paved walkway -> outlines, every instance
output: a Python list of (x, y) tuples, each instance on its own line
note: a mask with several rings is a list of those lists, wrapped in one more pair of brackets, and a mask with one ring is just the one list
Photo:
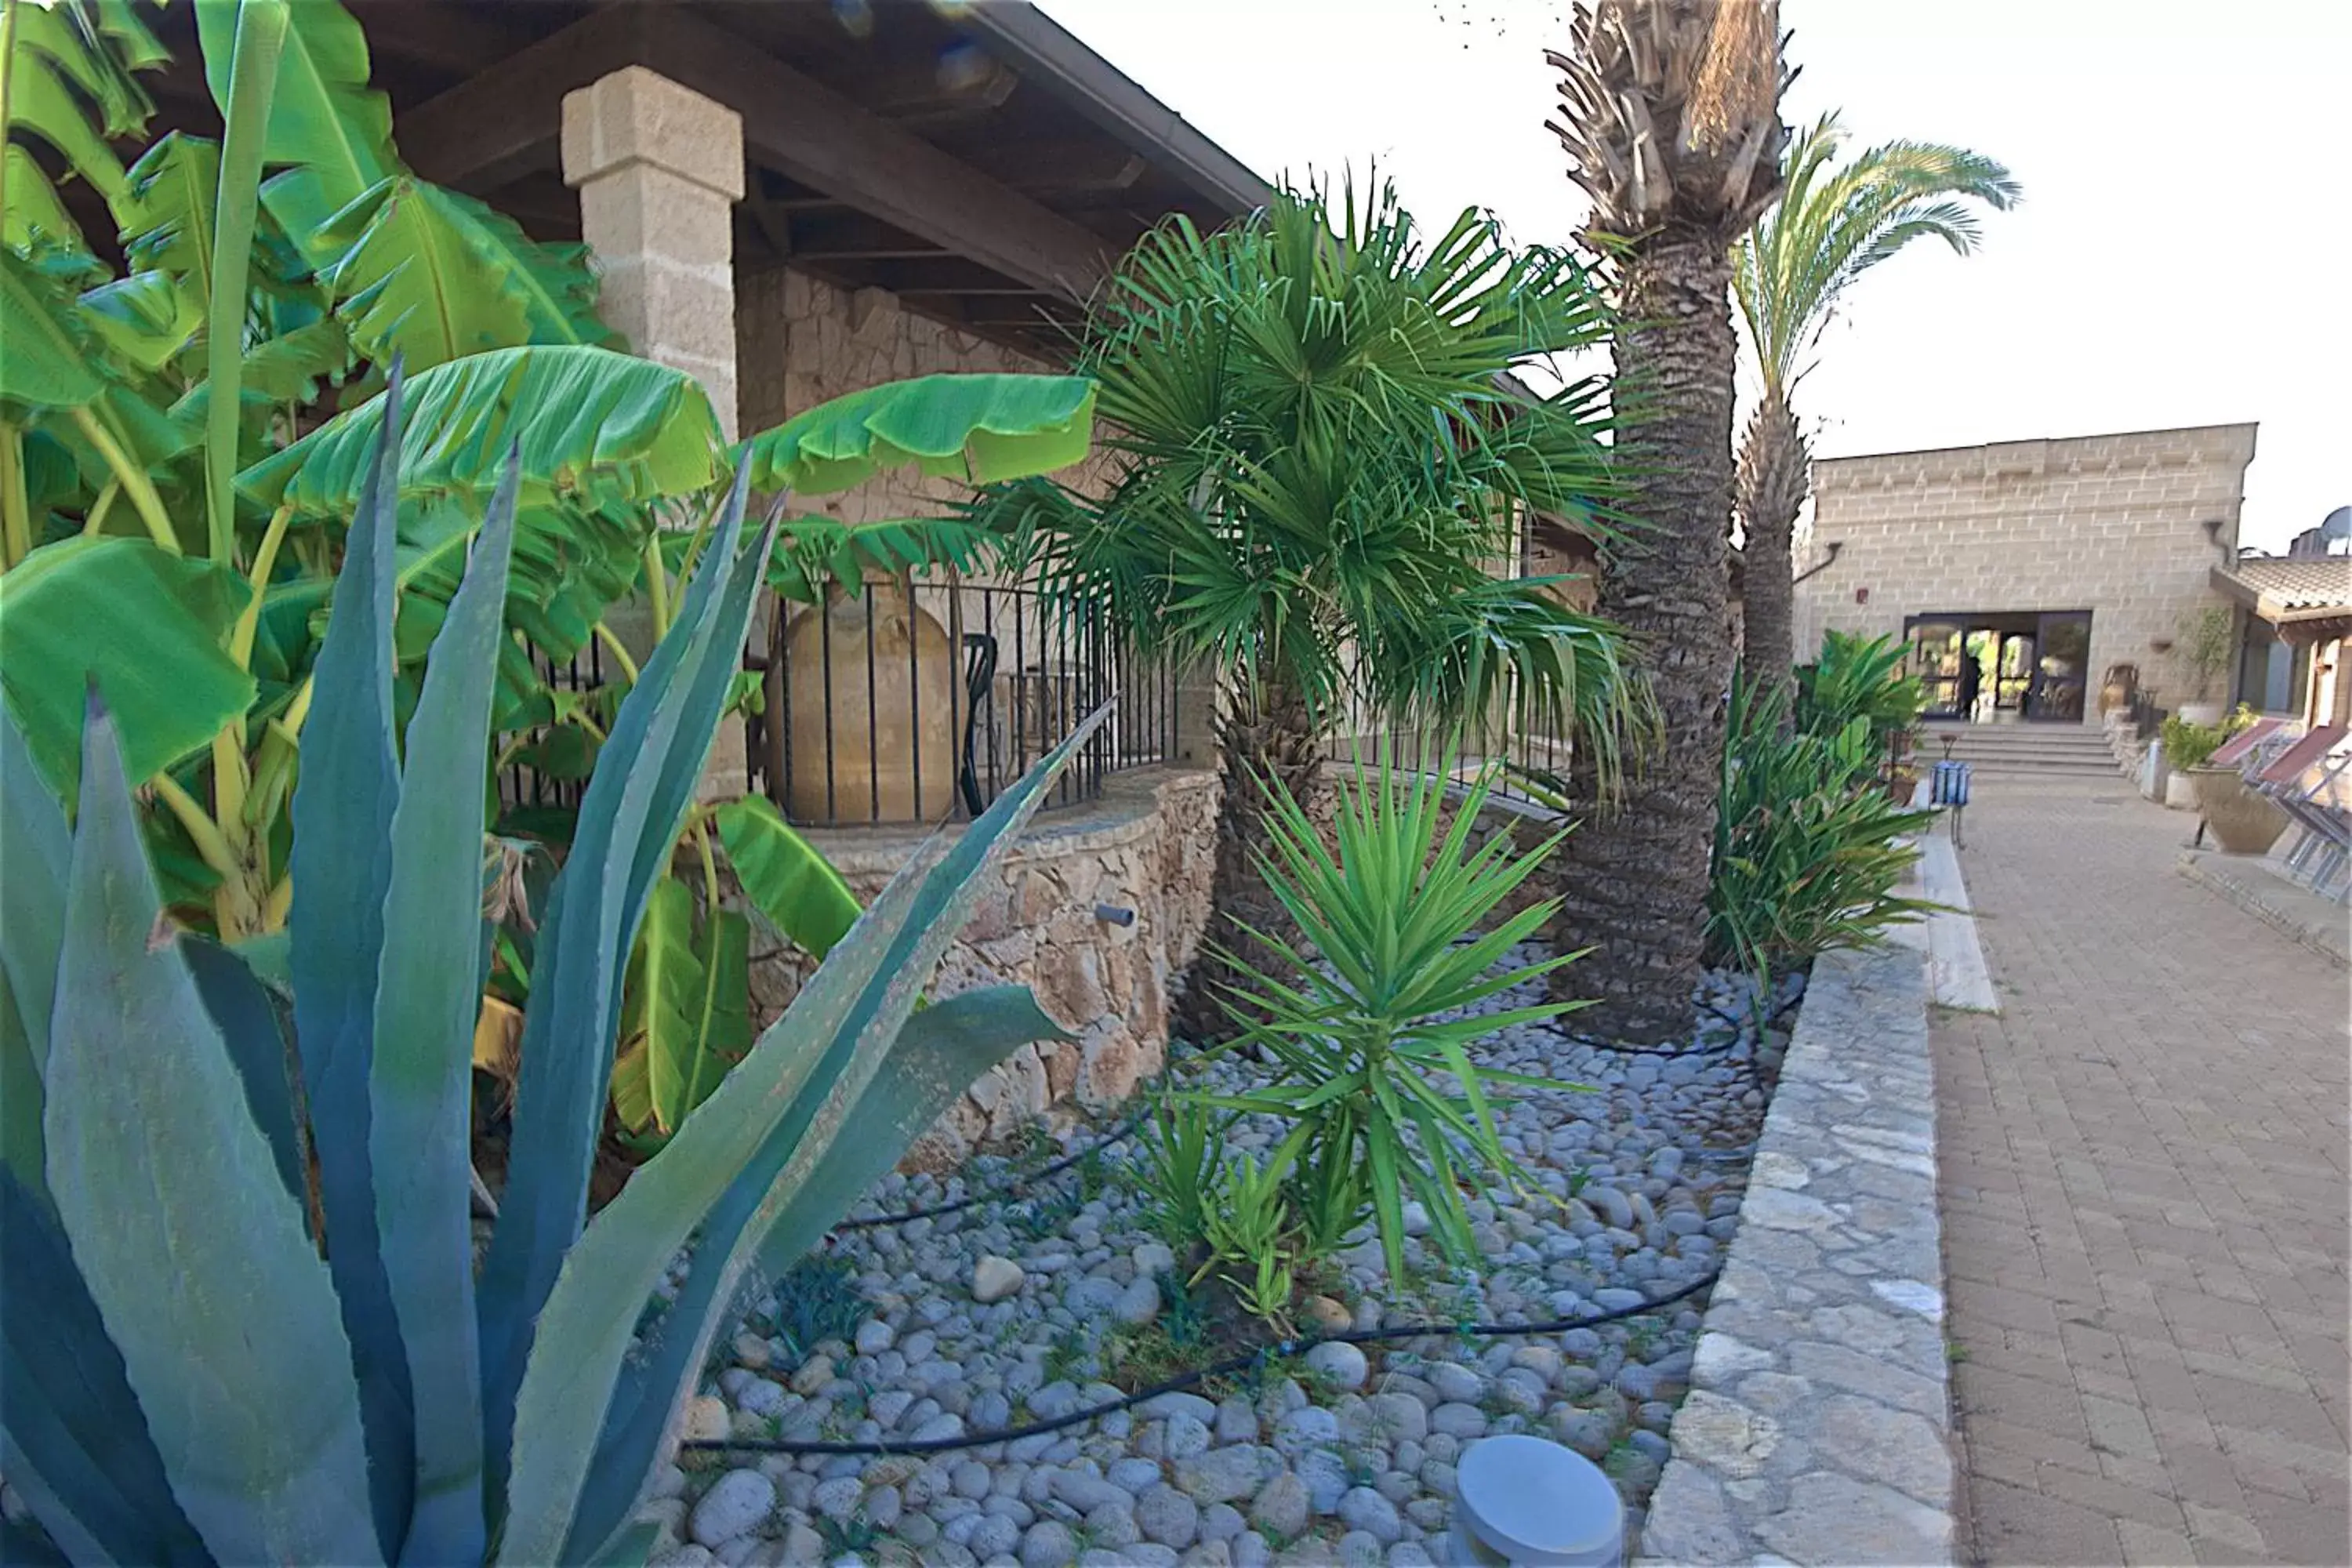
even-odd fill
[(2191, 818), (2142, 803), (2123, 782), (1979, 779), (1961, 858), (2003, 1015), (1939, 1014), (1934, 1021), (1954, 1375), (1965, 1457), (1964, 1551), (1972, 1561), (2010, 1564), (2352, 1563), (2347, 1535), (2347, 1045), (2346, 974), (2176, 872)]

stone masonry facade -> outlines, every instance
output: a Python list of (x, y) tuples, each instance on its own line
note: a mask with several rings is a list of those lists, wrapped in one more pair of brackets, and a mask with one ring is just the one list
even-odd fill
[(1902, 634), (1906, 616), (1933, 613), (2090, 610), (2093, 614), (2087, 674), (2095, 713), (2096, 688), (2109, 666), (2128, 662), (2168, 706), (2189, 695), (2190, 679), (2153, 644), (2177, 641), (2184, 615), (2219, 600), (2208, 587), (2208, 569), (2235, 558), (2245, 469), (2254, 455), (2256, 426), (2247, 423), (1816, 460), (1812, 468), (1814, 510), (1810, 536), (1797, 547), (1800, 573), (1825, 558), (1830, 542), (1843, 544), (1834, 560), (1796, 587), (1799, 657), (1811, 658), (1826, 627), (1868, 636)]
[[(1217, 775), (1192, 769), (1146, 768), (1112, 775), (1099, 802), (1041, 813), (1031, 822), (943, 962), (930, 994), (941, 997), (985, 984), (1017, 983), (1032, 986), (1043, 1009), (1077, 1038), (1024, 1047), (973, 1086), (908, 1155), (911, 1166), (950, 1169), (978, 1145), (1004, 1139), (1058, 1109), (1114, 1107), (1165, 1065), (1171, 981), (1192, 960), (1208, 920)], [(922, 828), (807, 829), (807, 836), (868, 904), (920, 842)], [(754, 1025), (761, 1026), (780, 1015), (813, 966), (804, 953), (787, 945), (752, 955)]]

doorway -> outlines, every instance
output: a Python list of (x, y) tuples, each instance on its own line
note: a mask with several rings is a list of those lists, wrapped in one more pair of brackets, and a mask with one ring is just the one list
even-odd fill
[[(2081, 722), (2086, 696), (2091, 611), (1965, 612), (1916, 616), (1906, 619), (1905, 638), (1911, 651), (1911, 668), (1926, 688), (1927, 719), (1968, 722), (2041, 721)], [(1972, 664), (1976, 679), (1966, 679)]]

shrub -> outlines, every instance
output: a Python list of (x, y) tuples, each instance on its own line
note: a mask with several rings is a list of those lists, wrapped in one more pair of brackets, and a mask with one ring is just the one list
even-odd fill
[(2242, 703), (2218, 724), (2200, 724), (2175, 715), (2167, 716), (2159, 729), (2162, 749), (2168, 766), (2182, 772), (2205, 767), (2215, 752), (2230, 738), (2251, 725), (2256, 719), (2251, 709)]
[(1263, 863), (1265, 880), (1315, 956), (1277, 940), (1271, 946), (1295, 979), (1251, 972), (1229, 999), (1244, 1042), (1256, 1047), (1274, 1070), (1273, 1081), (1249, 1092), (1204, 1098), (1229, 1110), (1276, 1116), (1291, 1127), (1269, 1164), (1286, 1173), (1295, 1223), (1313, 1249), (1329, 1249), (1368, 1216), (1375, 1220), (1391, 1278), (1402, 1277), (1404, 1196), (1421, 1201), (1436, 1241), (1457, 1261), (1476, 1258), (1460, 1184), (1474, 1177), (1525, 1184), (1526, 1175), (1500, 1144), (1488, 1089), (1496, 1082), (1554, 1089), (1577, 1087), (1477, 1067), (1467, 1047), (1498, 1028), (1555, 1017), (1583, 1004), (1551, 1000), (1484, 1016), (1470, 1014), (1476, 1004), (1573, 961), (1573, 953), (1512, 969), (1504, 961), (1553, 915), (1557, 900), (1541, 902), (1481, 929), (1559, 842), (1559, 835), (1524, 853), (1501, 833), (1475, 848), (1472, 842), (1495, 775), (1483, 772), (1454, 799), (1450, 825), (1444, 816), (1453, 756), (1431, 772), (1399, 776), (1387, 758), (1336, 781), (1335, 851), (1328, 849), (1300, 804), (1278, 784), (1266, 784), (1271, 851)]
[(1834, 630), (1825, 631), (1820, 660), (1798, 669), (1793, 726), (1803, 732), (1826, 737), (1839, 736), (1856, 719), (1867, 720), (1871, 737), (1883, 751), (1889, 737), (1914, 728), (1925, 708), (1925, 689), (1918, 678), (1905, 671), (1908, 647), (1888, 636), (1868, 639)]
[(1906, 810), (1872, 782), (1878, 756), (1868, 714), (1855, 714), (1836, 735), (1782, 731), (1780, 695), (1753, 687), (1742, 674), (1734, 679), (1721, 778), (1718, 819), (1708, 898), (1708, 946), (1712, 962), (1736, 962), (1760, 976), (1832, 948), (1868, 944), (1890, 926), (1916, 919), (1934, 906), (1895, 893), (1916, 853), (1898, 841), (1932, 823), (1933, 812)]
[[(878, 898), (778, 1021), (613, 1204), (587, 1222), (586, 1194), (631, 937), (700, 778), (775, 530), (740, 550), (741, 479), (665, 637), (619, 710), (541, 926), (501, 1216), (478, 1278), (468, 1224), (467, 1089), (484, 950), (482, 774), (516, 516), (512, 464), (431, 652), (404, 748), (393, 742), (394, 505), (384, 453), (398, 450), (396, 383), (318, 666), (319, 694), (293, 805), (292, 918), (278, 979), (294, 1034), (255, 966), (163, 919), (114, 723), (94, 700), (85, 725), (74, 824), (38, 784), (24, 735), (0, 717), (0, 856), (8, 867), (0, 1060), (10, 1075), (0, 1165), (0, 1259), (8, 1285), (8, 1374), (0, 1391), (11, 1481), (48, 1538), (11, 1519), (9, 1558), (183, 1563), (605, 1561), (674, 1440), (666, 1434), (739, 1280), (799, 1257), (981, 1070), (1053, 1027), (1019, 987), (981, 989), (911, 1012), (982, 879), (1090, 722), (957, 841), (920, 855)], [(639, 1332), (648, 1299), (682, 1247), (692, 1266), (675, 1302)]]

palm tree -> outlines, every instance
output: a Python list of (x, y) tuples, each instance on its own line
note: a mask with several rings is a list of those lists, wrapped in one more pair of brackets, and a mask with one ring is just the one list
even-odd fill
[(1576, 382), (1549, 400), (1535, 398), (1507, 374), (1524, 359), (1603, 342), (1611, 320), (1587, 272), (1563, 252), (1507, 249), (1492, 217), (1466, 210), (1434, 244), (1424, 244), (1388, 185), (1360, 202), (1351, 184), (1335, 201), (1327, 190), (1285, 191), (1247, 222), (1205, 237), (1181, 218), (1157, 230), (1131, 255), (1094, 310), (1078, 367), (1093, 378), (1117, 477), (1100, 499), (1036, 482), (982, 500), (981, 514), (1040, 552), (1046, 583), (1103, 605), (1123, 637), (1142, 649), (1218, 672), (1229, 687), (1219, 735), (1223, 780), (1210, 941), (1193, 972), (1183, 1023), (1197, 1039), (1223, 1037), (1239, 963), (1282, 973), (1261, 933), (1281, 935), (1288, 925), (1260, 869), (1272, 843), (1264, 780), (1309, 800), (1337, 723), (1353, 710), (1411, 726), (1458, 723), (1511, 703), (1611, 764), (1639, 712), (1613, 627), (1562, 607), (1541, 580), (1498, 577), (1527, 510), (1582, 516), (1608, 487), (1605, 396), (1598, 381)]
[(1980, 154), (1950, 146), (1899, 141), (1871, 147), (1834, 172), (1829, 166), (1845, 134), (1833, 113), (1823, 117), (1790, 147), (1783, 163), (1785, 190), (1779, 205), (1738, 242), (1734, 255), (1733, 288), (1760, 367), (1761, 395), (1741, 441), (1736, 506), (1745, 531), (1744, 666), (1762, 681), (1785, 682), (1793, 661), (1791, 542), (1794, 522), (1809, 487), (1809, 450), (1789, 397), (1806, 368), (1797, 363), (1817, 342), (1846, 289), (1860, 276), (1918, 237), (1938, 237), (1962, 256), (1973, 250), (1980, 236), (1971, 199), (2000, 211), (2013, 206), (2021, 194), (2005, 166)]
[(1546, 53), (1559, 75), (1560, 117), (1549, 125), (1568, 153), (1570, 175), (1592, 199), (1589, 234), (1612, 256), (1622, 326), (1613, 340), (1621, 395), (1640, 398), (1641, 416), (1616, 441), (1632, 525), (1604, 548), (1598, 608), (1642, 643), (1664, 730), (1661, 753), (1625, 788), (1619, 810), (1587, 821), (1570, 839), (1560, 938), (1594, 952), (1574, 968), (1578, 987), (1599, 993), (1590, 1026), (1620, 1038), (1654, 1042), (1687, 1033), (1698, 974), (1731, 655), (1727, 606), (1736, 345), (1729, 313), (1729, 247), (1780, 192), (1781, 39), (1772, 0), (1596, 0), (1575, 9), (1569, 51)]

